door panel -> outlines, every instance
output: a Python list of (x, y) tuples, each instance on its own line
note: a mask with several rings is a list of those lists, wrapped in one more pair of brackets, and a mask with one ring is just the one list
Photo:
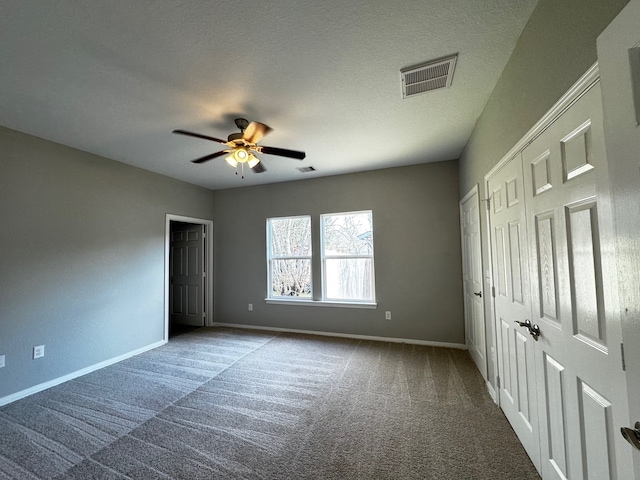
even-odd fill
[(512, 330), (510, 325), (504, 318), (500, 318), (500, 342), (502, 355), (500, 355), (500, 366), (499, 371), (501, 378), (501, 395), (504, 395), (509, 404), (513, 405), (516, 395), (512, 394), (513, 387), (516, 383), (515, 378), (515, 372), (512, 372), (511, 367), (516, 363), (511, 360), (512, 344), (509, 338)]
[(510, 260), (511, 270), (511, 279), (512, 302), (514, 302), (524, 306), (523, 284), (522, 271), (522, 264), (523, 260), (521, 252), (521, 243), (522, 233), (520, 221), (509, 223), (509, 249), (511, 256)]
[(596, 200), (589, 200), (572, 205), (566, 207), (568, 255), (569, 278), (571, 289), (571, 303), (573, 334), (578, 338), (606, 352), (606, 331), (600, 258), (599, 237)]
[(640, 452), (622, 440), (618, 428), (623, 427), (633, 427), (634, 423), (640, 420), (640, 341), (640, 287), (639, 283), (640, 257), (640, 130), (640, 42), (640, 0), (630, 0), (626, 7), (598, 38), (598, 58), (602, 83), (606, 141), (613, 209), (615, 222), (611, 228), (606, 224), (602, 226), (605, 240), (604, 247), (615, 252), (617, 267), (614, 277), (619, 285), (619, 297), (624, 337), (624, 346), (630, 415), (622, 421), (614, 420), (615, 439), (623, 444), (616, 452), (616, 461), (621, 462), (620, 454), (624, 452), (632, 455), (635, 463), (635, 479), (640, 480)]
[(532, 365), (528, 364), (528, 359), (533, 354), (530, 351), (529, 339), (518, 330), (514, 329), (515, 341), (516, 363), (518, 368), (514, 370), (517, 374), (518, 396), (517, 394), (518, 404), (518, 411), (528, 428), (531, 429), (532, 412), (531, 404), (536, 402), (531, 402), (529, 386), (532, 383), (530, 378), (532, 373), (531, 370)]
[[(584, 426), (583, 440), (585, 444), (583, 450), (583, 460), (590, 478), (616, 478), (613, 464), (615, 456), (613, 449), (614, 444), (612, 418), (612, 406), (610, 402), (587, 384), (579, 379), (580, 424)], [(584, 454), (589, 451), (589, 456)]]
[(555, 219), (553, 211), (535, 214), (535, 224), (536, 242), (535, 249), (538, 268), (539, 288), (539, 316), (557, 324), (558, 320), (558, 303), (557, 276), (558, 269), (555, 242)]
[(528, 229), (536, 234), (530, 237), (532, 296), (532, 322), (540, 325), (541, 335), (535, 346), (543, 363), (538, 365), (540, 417), (547, 420), (540, 422), (541, 468), (542, 478), (629, 478), (629, 463), (607, 468), (609, 453), (615, 454), (616, 440), (608, 432), (612, 421), (603, 419), (624, 416), (626, 410), (625, 379), (618, 347), (621, 340), (620, 322), (617, 314), (615, 293), (604, 281), (605, 276), (614, 276), (613, 266), (603, 260), (600, 225), (610, 220), (603, 183), (607, 176), (602, 120), (600, 86), (597, 82), (522, 152)]
[(545, 399), (545, 404), (548, 435), (548, 459), (555, 472), (559, 478), (567, 478), (568, 467), (567, 456), (567, 449), (565, 433), (567, 420), (565, 416), (566, 398), (566, 393), (563, 386), (564, 384), (565, 369), (562, 365), (549, 355), (545, 354), (543, 358)]
[(501, 297), (507, 297), (507, 281), (506, 268), (507, 262), (505, 257), (506, 247), (505, 242), (506, 236), (504, 231), (504, 227), (501, 225), (495, 227), (494, 243), (496, 251), (495, 255), (496, 263), (497, 289), (498, 295)]
[(499, 389), (500, 405), (534, 464), (539, 469), (539, 441), (535, 362), (535, 350), (532, 339), (527, 330), (515, 324), (530, 319), (531, 306), (528, 277), (527, 232), (521, 157), (517, 156), (502, 167), (488, 179), (488, 190), (491, 194), (490, 201), (490, 224), (495, 295), (494, 308), (499, 327), (498, 358), (500, 384)]

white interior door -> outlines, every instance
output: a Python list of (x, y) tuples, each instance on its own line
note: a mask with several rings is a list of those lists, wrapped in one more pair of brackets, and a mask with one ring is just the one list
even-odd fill
[(521, 157), (518, 155), (502, 167), (488, 179), (488, 191), (490, 198), (490, 223), (493, 278), (495, 293), (495, 324), (498, 340), (498, 360), (500, 405), (536, 467), (540, 470), (540, 460), (535, 367), (535, 341), (526, 328), (516, 324), (530, 319), (531, 309), (528, 273), (527, 240), (527, 230)]
[[(630, 415), (623, 424), (616, 424), (616, 427), (631, 427), (640, 420), (640, 279), (640, 177), (640, 89), (640, 0), (631, 0), (618, 16), (607, 28), (598, 39), (598, 55), (603, 93), (606, 141), (617, 242), (618, 277), (620, 282), (620, 299)], [(634, 450), (635, 478), (640, 480), (640, 451)], [(632, 450), (631, 444), (622, 448)]]
[(479, 200), (477, 185), (460, 201), (460, 213), (462, 244), (463, 276), (463, 283), (466, 343), (468, 350), (484, 379), (487, 380), (487, 371), (484, 308), (483, 301), (483, 282), (482, 275)]
[(616, 294), (617, 286), (614, 257), (603, 255), (603, 228), (613, 222), (607, 194), (607, 166), (604, 142), (600, 85), (598, 81), (522, 152), (529, 237), (532, 321), (540, 326), (541, 334), (536, 344), (537, 374), (541, 455), (541, 474), (544, 479), (632, 479), (630, 455), (618, 451), (621, 444), (615, 425), (627, 418), (626, 384), (620, 349), (621, 333)]

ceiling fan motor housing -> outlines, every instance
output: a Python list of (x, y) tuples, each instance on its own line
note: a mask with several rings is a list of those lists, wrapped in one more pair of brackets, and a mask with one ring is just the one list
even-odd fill
[(234, 142), (235, 140), (239, 140), (243, 138), (243, 133), (241, 132), (235, 132), (237, 133), (232, 133), (228, 135), (228, 141), (230, 142)]

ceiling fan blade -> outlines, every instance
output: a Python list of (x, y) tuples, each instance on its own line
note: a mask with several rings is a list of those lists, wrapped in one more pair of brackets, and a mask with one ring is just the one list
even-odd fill
[(259, 122), (251, 122), (247, 127), (243, 135), (243, 139), (250, 143), (254, 144), (259, 142), (265, 135), (272, 131), (272, 128), (266, 125)]
[(306, 153), (304, 152), (285, 149), (265, 146), (261, 146), (260, 151), (265, 154), (269, 154), (274, 155), (301, 160), (302, 160), (306, 157)]
[(222, 151), (207, 155), (203, 157), (193, 160), (192, 159), (192, 163), (200, 164), (206, 162), (210, 160), (218, 157), (223, 155), (228, 152), (226, 151)]
[(184, 130), (177, 129), (179, 130), (175, 130), (171, 133), (189, 136), (203, 139), (217, 142), (223, 144), (227, 144), (227, 141), (213, 137)]
[(262, 173), (266, 171), (267, 170), (262, 161), (259, 162), (261, 163), (259, 163), (252, 168), (252, 169), (254, 172), (255, 173)]

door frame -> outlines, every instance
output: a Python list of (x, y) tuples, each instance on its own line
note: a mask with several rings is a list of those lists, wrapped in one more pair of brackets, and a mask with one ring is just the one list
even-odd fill
[(170, 305), (170, 229), (172, 221), (203, 225), (205, 226), (205, 253), (204, 257), (205, 273), (205, 326), (212, 326), (214, 322), (213, 311), (213, 221), (211, 220), (172, 214), (166, 214), (165, 223), (165, 251), (164, 274), (164, 332), (163, 339), (166, 343), (169, 339)]

